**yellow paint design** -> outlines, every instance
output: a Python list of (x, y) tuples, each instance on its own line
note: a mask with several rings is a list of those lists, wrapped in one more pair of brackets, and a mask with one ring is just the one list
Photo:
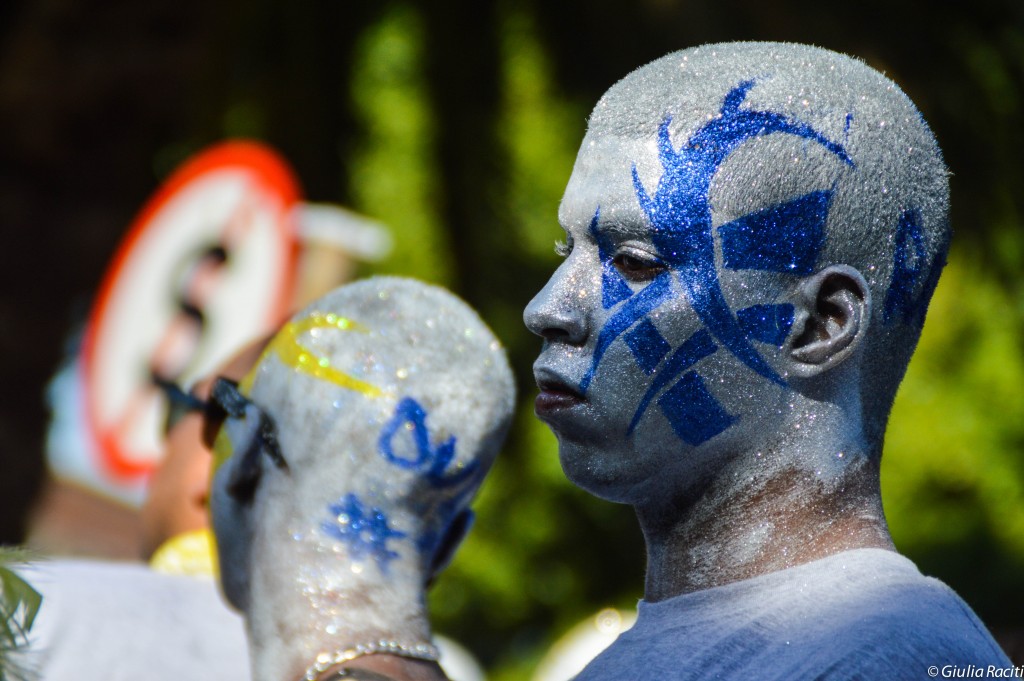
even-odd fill
[[(331, 366), (328, 359), (318, 356), (299, 342), (299, 336), (314, 329), (330, 329), (368, 333), (368, 328), (354, 321), (331, 313), (315, 312), (307, 317), (288, 323), (278, 332), (265, 350), (256, 364), (239, 383), (239, 390), (244, 395), (250, 395), (261, 366), (270, 354), (277, 354), (282, 363), (319, 380), (324, 380), (344, 388), (356, 391), (368, 397), (375, 398), (385, 395), (385, 391), (372, 384), (353, 377)], [(221, 428), (214, 441), (212, 470), (214, 475), (233, 453), (234, 446), (225, 428)]]
[(358, 323), (331, 313), (325, 314), (315, 312), (308, 317), (286, 324), (273, 340), (268, 348), (267, 352), (276, 352), (282, 362), (300, 372), (305, 373), (319, 380), (324, 380), (344, 388), (356, 391), (372, 398), (383, 396), (385, 392), (374, 385), (351, 376), (332, 366), (327, 358), (318, 356), (299, 342), (299, 336), (314, 329), (333, 329), (366, 333), (367, 329)]

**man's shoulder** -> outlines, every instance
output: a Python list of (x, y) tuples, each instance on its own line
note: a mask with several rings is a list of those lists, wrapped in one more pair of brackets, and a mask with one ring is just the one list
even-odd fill
[[(910, 561), (896, 554), (882, 555), (889, 552), (876, 552), (874, 556), (859, 556), (854, 559), (858, 564), (847, 579), (835, 582), (836, 599), (825, 599), (817, 606), (820, 626), (815, 637), (818, 642), (826, 642), (837, 672), (844, 668), (868, 669), (882, 677), (897, 678), (919, 668), (924, 671), (928, 666), (1010, 664), (984, 625), (968, 605), (947, 585), (936, 579), (922, 575)], [(836, 673), (837, 678), (847, 678), (846, 674)]]
[(847, 679), (918, 678), (932, 665), (1009, 665), (1008, 660), (967, 604), (942, 582), (922, 575), (910, 561), (892, 552), (875, 550), (852, 552), (727, 587), (689, 595), (651, 607), (643, 603), (639, 625), (622, 636), (581, 679), (623, 678), (621, 672), (641, 666), (645, 673), (634, 678), (653, 679), (669, 672), (679, 679), (738, 678), (790, 679), (795, 678)]
[(869, 595), (861, 603), (861, 607), (849, 617), (824, 621), (817, 642), (828, 646), (814, 646), (822, 679), (923, 678), (927, 669), (952, 666), (960, 668), (997, 666), (1009, 667), (1011, 663), (983, 624), (967, 604), (947, 586), (933, 579), (923, 577), (915, 583), (893, 585)]
[[(827, 584), (834, 592), (820, 602), (820, 608), (834, 610), (834, 622), (853, 630), (866, 630), (901, 628), (923, 632), (932, 631), (937, 635), (964, 627), (968, 630), (987, 632), (969, 606), (948, 586), (939, 580), (922, 574), (911, 561), (900, 555), (889, 551), (874, 550), (853, 552), (860, 555), (849, 559), (848, 574)], [(837, 561), (844, 560), (841, 555), (836, 557)]]

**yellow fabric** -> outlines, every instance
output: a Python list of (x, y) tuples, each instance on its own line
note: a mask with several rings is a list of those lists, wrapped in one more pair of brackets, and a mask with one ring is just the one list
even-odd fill
[(169, 574), (200, 575), (216, 577), (218, 573), (217, 558), (212, 532), (208, 529), (201, 529), (176, 535), (162, 544), (150, 559), (150, 566), (156, 571)]

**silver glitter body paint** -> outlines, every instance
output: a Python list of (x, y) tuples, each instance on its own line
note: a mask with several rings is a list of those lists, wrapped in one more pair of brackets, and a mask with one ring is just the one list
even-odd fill
[(706, 585), (789, 564), (810, 546), (812, 554), (861, 545), (889, 545), (877, 487), (877, 465), (891, 402), (917, 340), (924, 312), (949, 243), (947, 174), (934, 138), (913, 104), (895, 85), (859, 61), (810, 46), (769, 43), (709, 45), (671, 54), (629, 74), (596, 104), (558, 214), (566, 233), (565, 260), (524, 312), (525, 323), (545, 341), (534, 368), (540, 390), (536, 414), (554, 429), (564, 470), (575, 483), (604, 498), (634, 505), (644, 527), (652, 569), (666, 590)]
[(273, 422), (283, 466), (260, 455), (258, 481), (249, 499), (237, 485), (253, 441), (252, 419), (228, 418), (215, 446), (222, 463), (214, 476), (212, 506), (226, 596), (245, 613), (256, 681), (296, 678), (320, 655), (382, 640), (412, 646), (431, 640), (423, 599), (426, 584), (464, 528), (464, 512), (502, 442), (514, 402), (514, 386), (503, 348), (470, 307), (442, 289), (405, 279), (377, 278), (342, 287), (310, 305), (279, 332), (239, 390), (248, 401)]

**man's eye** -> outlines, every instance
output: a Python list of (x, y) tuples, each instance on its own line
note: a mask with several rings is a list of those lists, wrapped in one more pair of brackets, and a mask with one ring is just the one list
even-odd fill
[(619, 253), (612, 260), (613, 265), (628, 279), (634, 281), (647, 281), (652, 279), (664, 270), (664, 265), (658, 261), (653, 259), (643, 258), (627, 253)]

